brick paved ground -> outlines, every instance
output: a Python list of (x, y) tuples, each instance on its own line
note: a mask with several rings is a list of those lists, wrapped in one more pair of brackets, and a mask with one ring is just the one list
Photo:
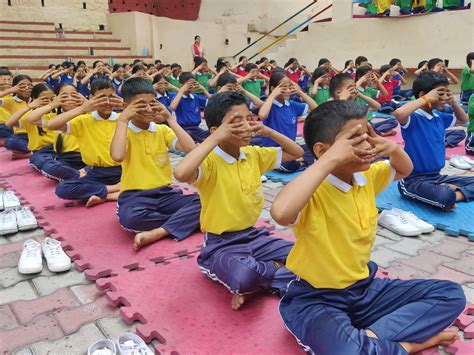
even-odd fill
[[(45, 268), (41, 274), (32, 276), (23, 276), (18, 273), (16, 268), (23, 241), (28, 238), (45, 239), (45, 233), (39, 229), (31, 232), (23, 232), (7, 237), (0, 237), (0, 350), (8, 349), (12, 354), (54, 354), (84, 354), (89, 344), (104, 337), (117, 338), (119, 334), (125, 331), (134, 331), (134, 326), (128, 326), (119, 318), (118, 309), (108, 305), (104, 295), (96, 290), (95, 285), (86, 280), (82, 274), (74, 269), (69, 272), (61, 274), (52, 274)], [(464, 237), (452, 238), (439, 231), (417, 238), (404, 238), (379, 227), (372, 257), (379, 265), (388, 269), (391, 277), (433, 277), (450, 279), (461, 283), (470, 302), (474, 304), (474, 243), (470, 242)], [(266, 182), (264, 186), (266, 202), (262, 217), (269, 218), (269, 209), (272, 199), (282, 186), (280, 183)], [(447, 173), (464, 173), (456, 169), (448, 168)], [(172, 160), (174, 165), (181, 159), (173, 154)], [(289, 232), (284, 227), (282, 232)]]

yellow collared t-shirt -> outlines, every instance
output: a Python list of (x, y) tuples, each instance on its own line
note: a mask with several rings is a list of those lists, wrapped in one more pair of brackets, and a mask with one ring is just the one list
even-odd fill
[(353, 185), (348, 184), (331, 175), (320, 185), (301, 212), (293, 228), (296, 239), (295, 244), (288, 257), (286, 264), (287, 268), (316, 288), (343, 289), (369, 276), (368, 264), (370, 257), (371, 249), (375, 239), (378, 213), (375, 202), (375, 196), (385, 189), (393, 179), (395, 172), (386, 160), (373, 164), (366, 172), (354, 174)]
[[(6, 122), (11, 115), (22, 108), (28, 104), (15, 96), (10, 95), (0, 98), (0, 123), (3, 124)], [(14, 127), (14, 134), (22, 134), (27, 133), (26, 130), (22, 128)]]
[(110, 146), (116, 129), (118, 114), (113, 112), (108, 119), (102, 119), (95, 110), (94, 112), (78, 116), (68, 122), (66, 133), (75, 137), (78, 142), (84, 163), (89, 166), (102, 167), (112, 167), (120, 165), (111, 158), (110, 153)]
[[(55, 139), (55, 134), (54, 132), (37, 126), (30, 123), (26, 120), (26, 116), (32, 111), (30, 110), (22, 116), (19, 122), (19, 127), (25, 130), (28, 136), (28, 149), (34, 152), (45, 147), (54, 143)], [(48, 114), (44, 116), (46, 121), (47, 120), (55, 116), (55, 114)], [(39, 132), (42, 130), (42, 133)]]
[[(56, 130), (52, 131), (54, 135), (54, 149), (58, 154), (62, 154), (70, 152), (80, 152), (79, 145), (75, 137), (70, 135), (64, 134)], [(46, 122), (53, 118), (58, 114), (55, 113), (51, 113), (43, 116), (43, 127)], [(57, 145), (58, 139), (60, 135), (62, 140), (62, 148), (61, 152), (58, 152)]]
[(261, 181), (261, 175), (271, 169), (278, 168), (281, 162), (281, 148), (265, 148), (253, 146), (247, 146), (240, 149), (240, 157), (238, 161), (217, 147), (206, 158), (200, 166), (199, 175), (195, 184), (199, 191), (202, 207), (200, 218), (201, 227), (203, 231), (219, 235), (225, 232), (238, 231), (254, 226), (261, 213), (264, 203), (264, 199)]
[(121, 191), (136, 190), (148, 190), (165, 186), (171, 184), (172, 178), (172, 170), (169, 158), (168, 149), (175, 146), (177, 138), (173, 130), (166, 125), (160, 124), (150, 123), (148, 130), (142, 130), (130, 122), (127, 132), (127, 149), (126, 156), (122, 164)]

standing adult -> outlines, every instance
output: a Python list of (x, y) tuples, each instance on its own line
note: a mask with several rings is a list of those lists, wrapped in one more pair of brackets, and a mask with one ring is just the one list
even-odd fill
[(198, 35), (196, 35), (194, 39), (194, 44), (192, 45), (192, 49), (193, 61), (195, 60), (193, 59), (197, 57), (201, 57), (205, 58), (205, 53), (204, 49), (201, 45), (201, 37)]

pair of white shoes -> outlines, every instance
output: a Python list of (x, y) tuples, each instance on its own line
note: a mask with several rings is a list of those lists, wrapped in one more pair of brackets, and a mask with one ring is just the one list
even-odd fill
[(450, 160), (449, 161), (450, 165), (456, 168), (464, 170), (469, 170), (473, 168), (474, 168), (474, 160), (468, 157), (464, 156), (452, 156)]
[(15, 195), (13, 191), (8, 190), (1, 193), (0, 198), (0, 211), (5, 210), (15, 209), (21, 206), (20, 202), (16, 195)]
[(113, 340), (107, 339), (100, 340), (90, 345), (88, 349), (88, 355), (114, 355), (118, 354), (123, 355), (153, 355), (153, 353), (148, 347), (144, 341), (137, 335), (133, 333), (127, 332), (121, 334), (118, 339), (118, 348)]
[(18, 207), (15, 209), (10, 209), (0, 212), (0, 236), (3, 235), (12, 234), (21, 231), (36, 229), (38, 225), (36, 218), (28, 207)]
[(60, 241), (47, 237), (41, 244), (32, 239), (25, 241), (22, 253), (19, 261), (18, 268), (19, 273), (24, 274), (33, 274), (41, 272), (43, 268), (43, 255), (46, 260), (48, 269), (52, 272), (63, 272), (69, 270), (71, 267), (71, 260), (62, 249)]
[(422, 234), (431, 232), (435, 229), (434, 226), (422, 220), (412, 213), (395, 208), (391, 210), (383, 210), (378, 219), (378, 224), (383, 227), (393, 232), (402, 236), (413, 237)]

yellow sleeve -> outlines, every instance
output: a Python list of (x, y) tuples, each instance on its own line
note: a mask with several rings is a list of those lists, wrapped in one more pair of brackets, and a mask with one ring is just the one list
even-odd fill
[(395, 176), (395, 170), (390, 164), (389, 160), (380, 161), (372, 164), (370, 168), (365, 174), (367, 178), (372, 184), (374, 188), (375, 196), (382, 192), (386, 188), (387, 188), (390, 183), (392, 183)]
[(67, 123), (68, 128), (66, 133), (75, 137), (77, 137), (81, 136), (84, 131), (84, 130), (86, 115), (81, 115), (74, 118)]
[(279, 168), (281, 163), (282, 153), (281, 148), (271, 147), (266, 148), (253, 146), (252, 149), (258, 157), (258, 164), (261, 175), (268, 171)]
[(194, 184), (198, 189), (202, 189), (210, 183), (215, 180), (215, 176), (217, 173), (217, 169), (214, 160), (208, 155), (201, 164), (198, 172), (198, 176)]
[(0, 106), (2, 107), (11, 114), (13, 114), (11, 105), (13, 101), (13, 97), (11, 95), (7, 95), (7, 96), (0, 98)]
[(169, 127), (165, 125), (159, 125), (161, 126), (163, 130), (163, 134), (165, 139), (166, 145), (169, 148), (175, 148), (177, 140), (177, 137), (174, 131)]

